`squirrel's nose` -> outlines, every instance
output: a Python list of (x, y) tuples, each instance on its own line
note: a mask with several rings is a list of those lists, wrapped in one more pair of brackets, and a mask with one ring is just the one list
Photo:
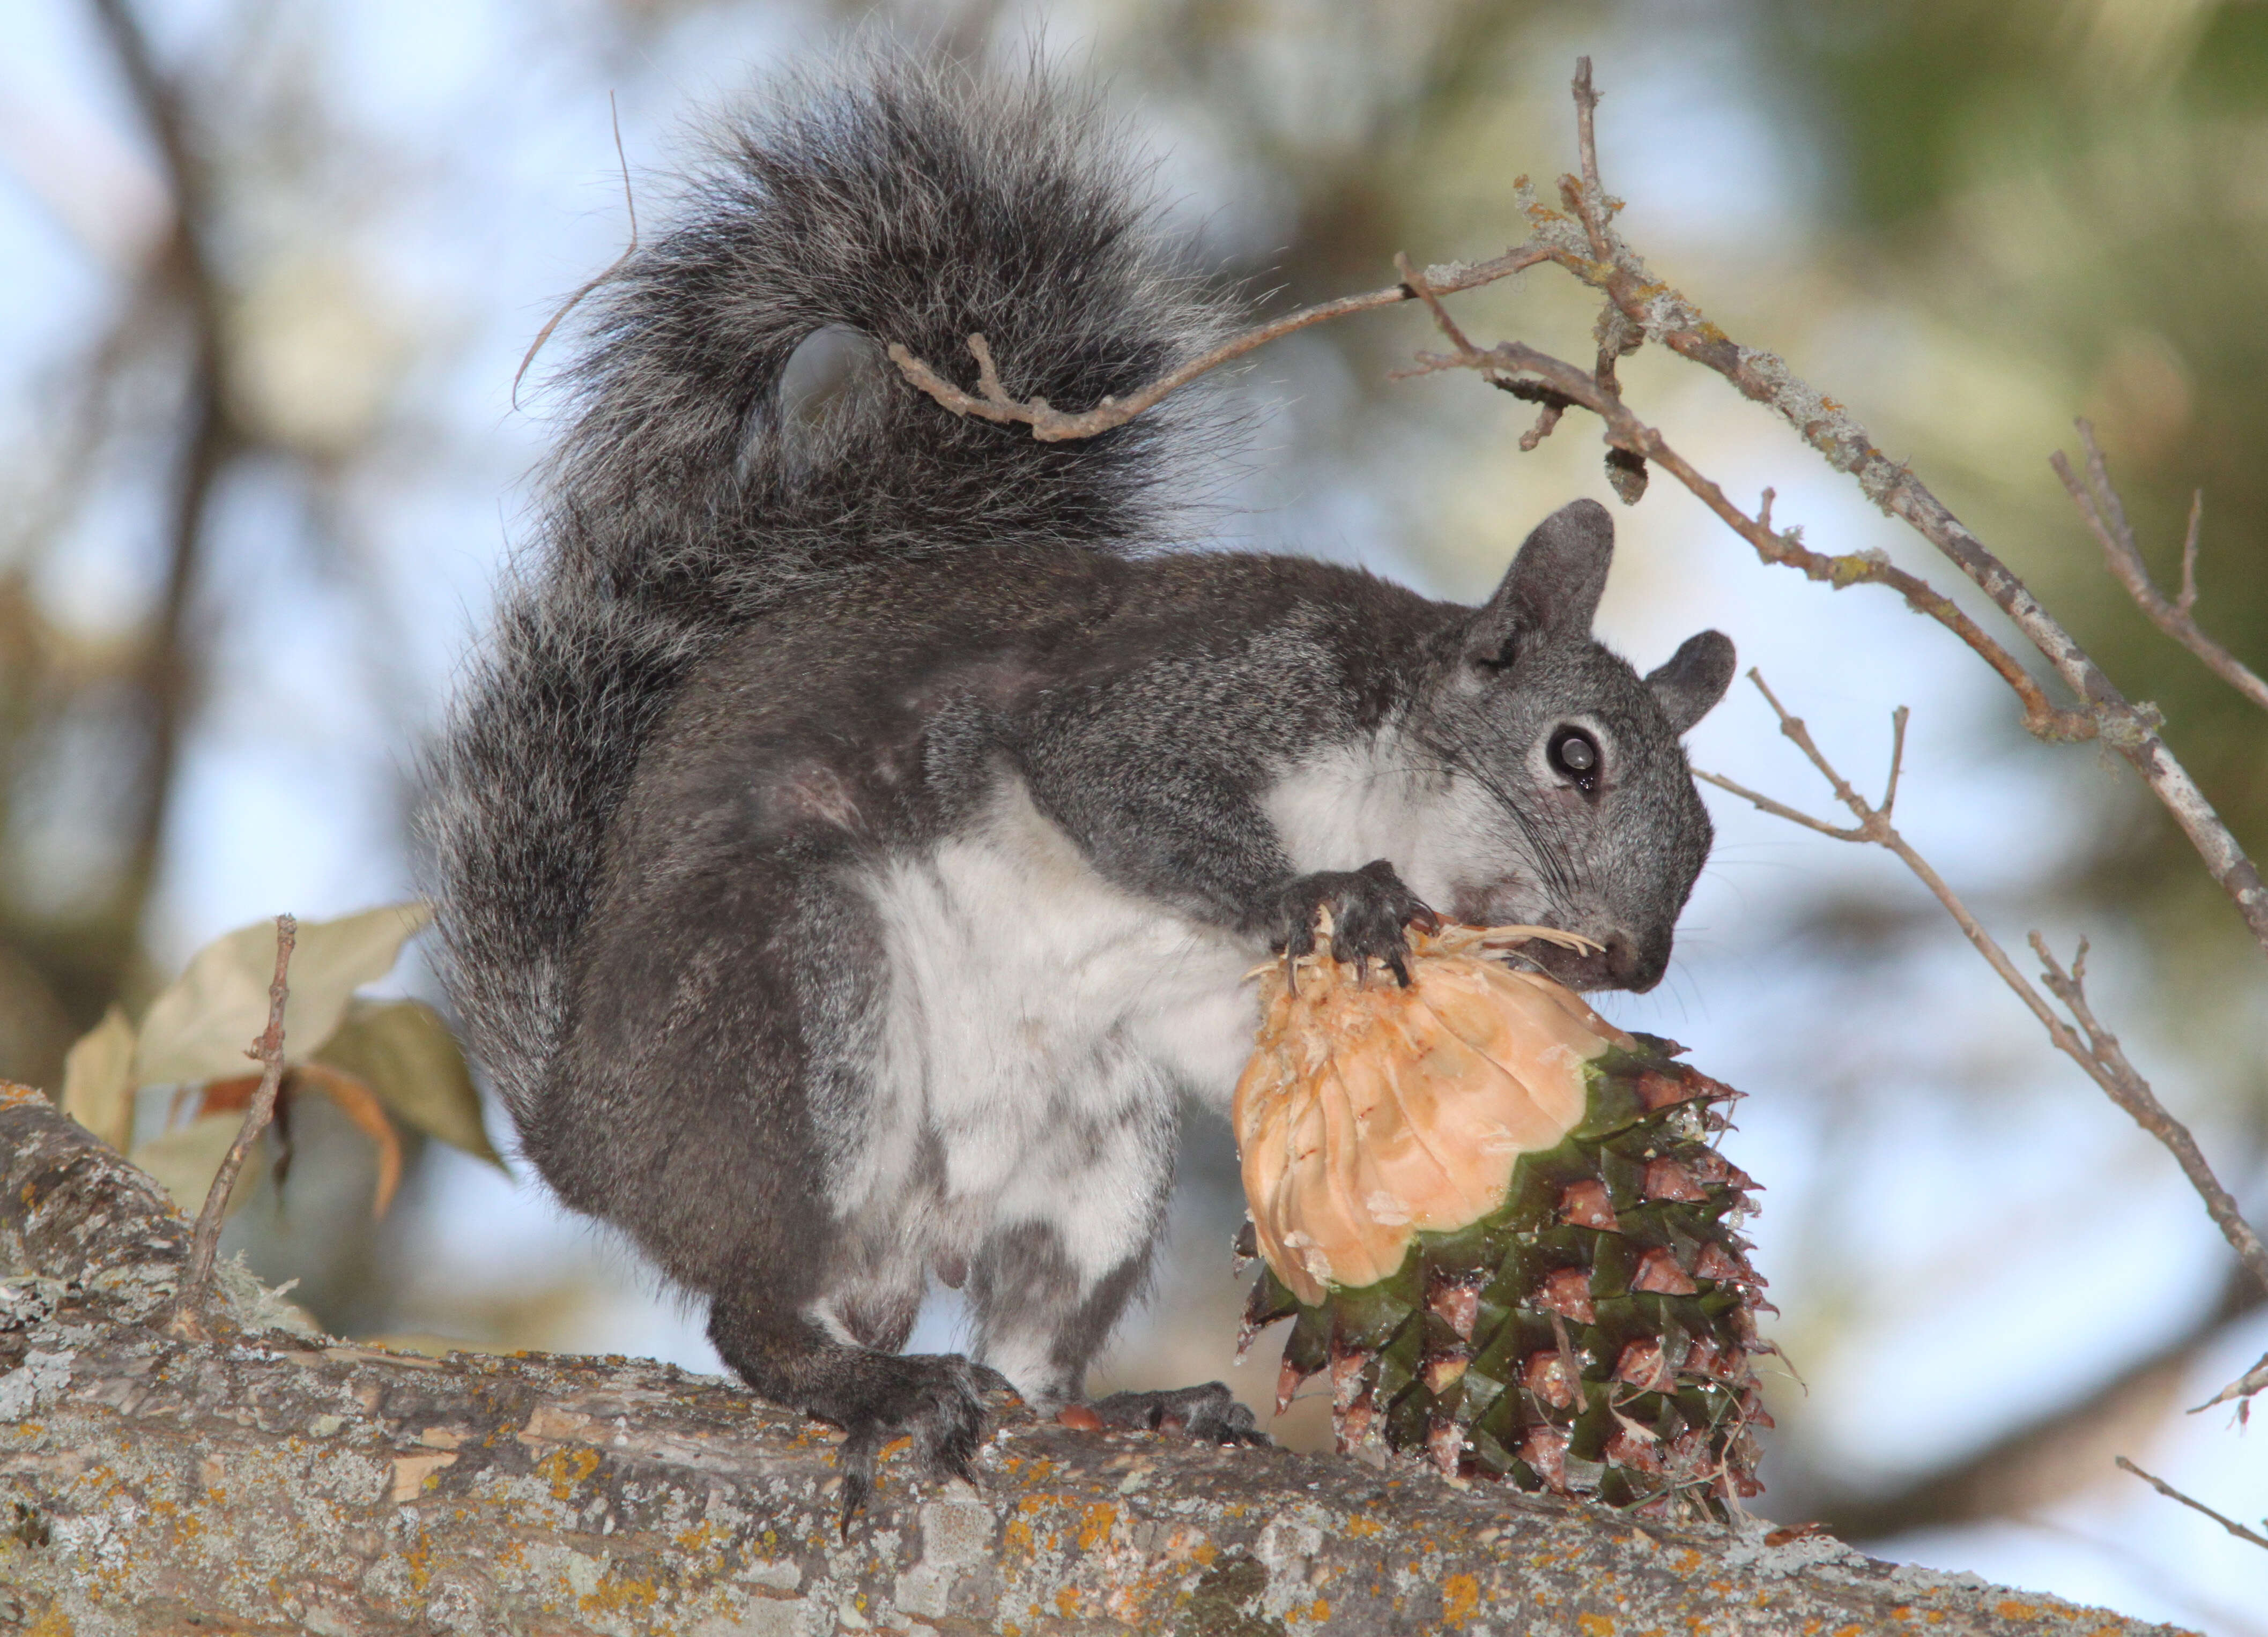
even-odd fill
[(1670, 951), (1670, 941), (1667, 936), (1643, 948), (1619, 931), (1608, 935), (1603, 959), (1609, 978), (1606, 986), (1642, 993), (1656, 986), (1665, 973)]
[(1656, 986), (1666, 970), (1669, 953), (1669, 938), (1643, 944), (1618, 929), (1595, 936), (1603, 945), (1603, 950), (1579, 951), (1564, 948), (1531, 946), (1530, 952), (1553, 978), (1578, 990), (1616, 988), (1642, 992)]

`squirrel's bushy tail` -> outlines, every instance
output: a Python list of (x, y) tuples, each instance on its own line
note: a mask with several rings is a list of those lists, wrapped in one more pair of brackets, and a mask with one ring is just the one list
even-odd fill
[[(1187, 407), (1174, 404), (1092, 440), (1042, 444), (1024, 429), (956, 417), (874, 360), (893, 341), (974, 390), (970, 334), (986, 335), (1007, 390), (1073, 410), (1130, 392), (1217, 339), (1225, 313), (1173, 268), (1145, 180), (1094, 108), (1032, 73), (1006, 80), (872, 55), (790, 85), (723, 129), (670, 225), (587, 298), (588, 348), (568, 373), (571, 420), (547, 474), (540, 548), (507, 585), (492, 635), (430, 761), (423, 826), (448, 984), (475, 1045), (517, 1115), (530, 1106), (563, 1020), (563, 962), (590, 903), (606, 828), (646, 737), (688, 669), (738, 627), (803, 588), (889, 560), (1026, 539), (1124, 550), (1152, 538), (1182, 488), (1168, 456), (1191, 446)], [(824, 329), (855, 334), (868, 363), (829, 412), (806, 418), (782, 407), (781, 375), (801, 342)]]

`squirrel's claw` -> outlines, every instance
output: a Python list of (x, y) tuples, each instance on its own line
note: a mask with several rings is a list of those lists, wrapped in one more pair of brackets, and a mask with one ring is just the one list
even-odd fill
[(1278, 939), (1286, 964), (1287, 982), (1293, 980), (1296, 962), (1317, 948), (1316, 923), (1324, 910), (1331, 913), (1331, 948), (1334, 958), (1351, 963), (1366, 976), (1373, 959), (1387, 967), (1405, 988), (1410, 982), (1406, 929), (1413, 924), (1432, 931), (1440, 926), (1440, 917), (1402, 881), (1389, 861), (1380, 858), (1354, 871), (1322, 871), (1299, 877), (1282, 889), (1278, 899)]

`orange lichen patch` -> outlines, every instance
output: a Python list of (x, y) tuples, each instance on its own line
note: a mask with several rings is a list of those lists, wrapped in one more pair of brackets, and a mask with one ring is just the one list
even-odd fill
[(589, 1478), (597, 1468), (601, 1458), (599, 1451), (587, 1448), (556, 1450), (535, 1464), (537, 1472), (549, 1480), (553, 1498), (562, 1501), (571, 1499), (574, 1489)]
[(578, 1605), (585, 1613), (608, 1613), (650, 1608), (659, 1601), (659, 1592), (652, 1579), (618, 1579), (609, 1576), (600, 1581), (592, 1592), (578, 1598)]
[(431, 1578), (431, 1544), (426, 1532), (421, 1528), (416, 1545), (404, 1553), (404, 1562), (409, 1573), (414, 1589), (422, 1594), (427, 1589)]
[(2035, 1619), (2041, 1611), (2039, 1606), (2012, 1599), (2003, 1599), (1995, 1605), (1996, 1611), (2003, 1619)]
[(1469, 1620), (1476, 1611), (1479, 1597), (1479, 1586), (1476, 1576), (1469, 1574), (1449, 1575), (1442, 1583), (1442, 1619), (1448, 1623), (1462, 1624)]
[(1263, 1017), (1256, 1049), (1237, 1086), (1233, 1107), (1246, 1191), (1261, 1252), (1280, 1280), (1305, 1303), (1321, 1302), (1326, 1284), (1362, 1288), (1395, 1272), (1416, 1232), (1456, 1230), (1499, 1208), (1520, 1156), (1555, 1146), (1582, 1118), (1587, 1098), (1586, 1065), (1614, 1046), (1635, 1044), (1562, 985), (1489, 958), (1490, 946), (1536, 936), (1567, 937), (1535, 929), (1447, 928), (1438, 933), (1412, 932), (1411, 985), (1331, 959), (1327, 932), (1316, 954), (1298, 961), (1294, 982), (1276, 965), (1260, 970)]
[(1595, 1613), (1584, 1613), (1577, 1615), (1576, 1623), (1580, 1637), (1614, 1637), (1616, 1625), (1611, 1618)]
[(1093, 1503), (1085, 1508), (1077, 1537), (1078, 1545), (1082, 1551), (1091, 1551), (1108, 1538), (1117, 1519), (1117, 1507), (1108, 1503)]
[(1061, 1617), (1067, 1620), (1078, 1619), (1081, 1601), (1079, 1590), (1076, 1587), (1065, 1586), (1057, 1592), (1056, 1599), (1057, 1607)]

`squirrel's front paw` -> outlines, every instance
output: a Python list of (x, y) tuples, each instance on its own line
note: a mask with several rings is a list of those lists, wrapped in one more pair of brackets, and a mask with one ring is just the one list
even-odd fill
[(1414, 924), (1431, 931), (1440, 924), (1435, 913), (1405, 885), (1388, 860), (1380, 858), (1354, 871), (1321, 871), (1300, 877), (1283, 889), (1278, 899), (1278, 927), (1273, 942), (1291, 962), (1314, 951), (1319, 915), (1328, 908), (1331, 917), (1330, 937), (1333, 958), (1366, 966), (1373, 958), (1382, 962), (1406, 987), (1410, 981), (1405, 928)]

